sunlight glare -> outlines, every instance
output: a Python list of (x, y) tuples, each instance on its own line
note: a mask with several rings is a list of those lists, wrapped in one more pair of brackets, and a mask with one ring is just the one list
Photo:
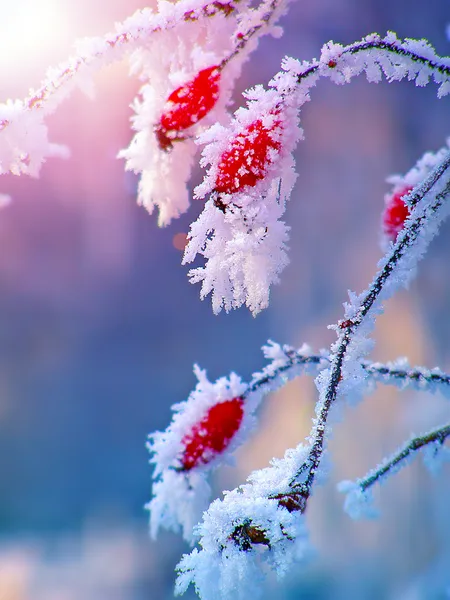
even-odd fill
[(25, 72), (30, 73), (37, 69), (41, 79), (49, 58), (56, 55), (64, 58), (71, 48), (67, 45), (70, 38), (70, 14), (67, 3), (62, 0), (0, 0), (0, 71), (3, 81), (0, 82), (0, 88), (4, 90), (8, 80), (17, 81)]

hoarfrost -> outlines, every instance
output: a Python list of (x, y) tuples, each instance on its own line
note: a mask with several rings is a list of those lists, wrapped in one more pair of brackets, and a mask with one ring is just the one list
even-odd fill
[(303, 515), (297, 512), (290, 512), (278, 502), (277, 496), (290, 492), (289, 484), (306, 458), (308, 449), (301, 445), (286, 452), (284, 459), (272, 461), (272, 466), (252, 474), (244, 485), (230, 492), (225, 492), (224, 499), (213, 502), (203, 516), (203, 522), (196, 528), (200, 538), (201, 550), (194, 549), (192, 553), (183, 557), (177, 568), (179, 573), (175, 592), (182, 595), (192, 582), (202, 600), (229, 600), (233, 598), (246, 599), (250, 593), (254, 596), (260, 593), (263, 580), (264, 568), (274, 570), (278, 577), (283, 577), (296, 561), (304, 559), (308, 552), (309, 545)]

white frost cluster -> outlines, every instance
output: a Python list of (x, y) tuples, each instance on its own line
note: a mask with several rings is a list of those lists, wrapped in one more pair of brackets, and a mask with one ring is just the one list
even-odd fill
[(288, 263), (287, 251), (288, 227), (280, 218), (285, 208), (285, 201), (278, 196), (278, 182), (274, 181), (259, 207), (256, 201), (246, 208), (237, 207), (227, 209), (225, 213), (215, 206), (213, 199), (208, 200), (200, 217), (191, 225), (188, 244), (185, 253), (183, 263), (191, 263), (199, 253), (207, 260), (205, 266), (192, 269), (189, 274), (192, 283), (202, 282), (201, 299), (212, 293), (212, 310), (217, 314), (223, 308), (228, 311), (245, 303), (254, 315), (269, 305), (270, 285), (279, 281), (278, 274)]
[[(179, 572), (175, 593), (181, 594), (185, 592), (190, 583), (194, 584), (197, 592), (202, 600), (246, 600), (250, 597), (259, 597), (265, 568), (274, 569), (278, 577), (284, 577), (294, 562), (304, 558), (309, 547), (303, 515), (298, 512), (290, 512), (274, 497), (290, 491), (289, 484), (306, 458), (309, 450), (301, 445), (286, 452), (284, 459), (272, 461), (272, 466), (253, 473), (246, 484), (230, 492), (225, 492), (224, 500), (215, 500), (204, 514), (203, 521), (198, 527), (201, 549), (195, 549), (188, 555), (184, 555), (177, 568)], [(248, 527), (258, 531), (261, 538), (258, 543), (250, 543), (243, 532)], [(244, 547), (237, 542), (243, 535), (248, 544)]]
[[(48, 129), (44, 122), (44, 117), (41, 113), (28, 111), (22, 101), (9, 101), (4, 104), (0, 104), (0, 174), (5, 174), (9, 172), (15, 175), (25, 174), (34, 177), (38, 176), (42, 164), (47, 157), (54, 156), (65, 158), (69, 155), (68, 149), (64, 146), (52, 143), (48, 140)], [(3, 130), (1, 124), (5, 124)]]
[[(318, 355), (314, 355), (310, 346), (305, 343), (296, 350), (292, 346), (279, 344), (269, 340), (267, 344), (262, 349), (265, 359), (272, 361), (263, 369), (262, 373), (255, 373), (253, 376), (253, 381), (267, 377), (273, 377), (277, 375), (272, 385), (271, 390), (277, 389), (292, 379), (303, 374), (315, 374), (327, 366), (328, 364), (327, 352), (323, 349)], [(314, 357), (320, 357), (319, 362), (315, 361), (308, 362), (308, 358)]]
[(365, 519), (374, 519), (378, 517), (380, 513), (373, 507), (373, 494), (371, 489), (362, 490), (360, 484), (356, 482), (346, 480), (338, 483), (338, 491), (346, 494), (346, 498), (344, 504), (344, 508), (348, 515), (354, 520)]
[(438, 441), (425, 445), (422, 449), (423, 460), (425, 465), (432, 475), (439, 475), (445, 462), (450, 462), (450, 447), (439, 441)]

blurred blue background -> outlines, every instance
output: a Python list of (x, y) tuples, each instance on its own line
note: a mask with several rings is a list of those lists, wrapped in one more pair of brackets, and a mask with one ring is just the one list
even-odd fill
[[(437, 100), (435, 86), (417, 90), (411, 83), (370, 85), (362, 79), (340, 89), (322, 81), (301, 113), (306, 137), (296, 152), (299, 178), (286, 216), (291, 228), (291, 263), (272, 293), (270, 308), (253, 319), (245, 309), (214, 317), (209, 300), (200, 303), (198, 287), (189, 285), (177, 241), (202, 208), (196, 201), (187, 215), (164, 230), (134, 202), (136, 180), (114, 156), (130, 142), (129, 107), (139, 83), (128, 78), (126, 65), (116, 65), (99, 74), (94, 103), (77, 92), (48, 120), (52, 139), (69, 145), (73, 155), (68, 161), (50, 160), (38, 180), (3, 176), (0, 193), (10, 193), (15, 201), (0, 213), (0, 575), (0, 600), (162, 600), (173, 596), (174, 566), (185, 547), (177, 537), (166, 533), (156, 544), (147, 538), (147, 516), (143, 508), (150, 496), (150, 470), (145, 443), (147, 434), (170, 423), (170, 405), (185, 398), (195, 384), (191, 365), (197, 361), (213, 379), (234, 370), (247, 379), (263, 364), (260, 347), (268, 338), (291, 344), (310, 343), (316, 348), (330, 344), (334, 336), (325, 326), (340, 319), (347, 289), (362, 290), (372, 277), (379, 255), (379, 225), (388, 174), (407, 171), (426, 150), (438, 150), (449, 133), (449, 98)], [(439, 423), (449, 408), (438, 399), (384, 389), (353, 411), (347, 410), (332, 443), (333, 474), (329, 485), (317, 491), (309, 516), (312, 539), (319, 553), (308, 566), (268, 592), (268, 598), (292, 599), (367, 598), (443, 598), (450, 587), (449, 471), (434, 481), (420, 465), (409, 468), (381, 491), (382, 519), (376, 523), (356, 524), (344, 515), (334, 485), (340, 479), (360, 476), (414, 432)], [(450, 54), (444, 28), (450, 20), (448, 0), (367, 0), (363, 2), (317, 0), (292, 3), (281, 40), (264, 39), (245, 70), (234, 98), (250, 85), (268, 82), (286, 54), (306, 60), (318, 55), (326, 40), (349, 43), (373, 31), (395, 30), (400, 37), (428, 38), (440, 54)], [(102, 34), (146, 3), (135, 0), (33, 0), (0, 0), (0, 98), (22, 97), (43, 78), (46, 67), (67, 57), (76, 37)], [(448, 301), (449, 225), (430, 251), (411, 290), (390, 301), (378, 327), (375, 357), (383, 361), (406, 353), (413, 362), (450, 369)], [(315, 397), (312, 381), (295, 381), (262, 408), (262, 429), (240, 454), (237, 468), (218, 475), (216, 491), (242, 482), (251, 469), (262, 466), (307, 435)]]

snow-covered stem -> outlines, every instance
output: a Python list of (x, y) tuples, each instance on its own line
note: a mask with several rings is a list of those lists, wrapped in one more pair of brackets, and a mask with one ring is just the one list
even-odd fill
[[(422, 49), (431, 56), (426, 56), (411, 48), (417, 41), (408, 39), (403, 42), (397, 39), (395, 34), (390, 33), (383, 40), (378, 34), (372, 34), (361, 40), (346, 46), (341, 46), (330, 42), (323, 47), (321, 60), (315, 59), (309, 62), (304, 62), (301, 69), (297, 73), (297, 84), (302, 84), (311, 77), (311, 86), (315, 85), (315, 80), (312, 76), (317, 74), (329, 76), (331, 71), (339, 71), (341, 67), (347, 67), (345, 60), (348, 55), (364, 55), (371, 58), (375, 64), (380, 65), (380, 56), (384, 55), (391, 58), (396, 56), (402, 59), (408, 59), (417, 65), (428, 69), (430, 74), (434, 74), (435, 80), (441, 82), (447, 81), (450, 77), (450, 59), (446, 57), (440, 57), (435, 54), (433, 49), (427, 44), (423, 44)], [(404, 65), (396, 72), (392, 72), (389, 80), (401, 79), (407, 75), (412, 80), (412, 75), (408, 73), (408, 69)], [(347, 68), (340, 83), (347, 83), (353, 75)], [(424, 85), (428, 81), (422, 80), (417, 85)], [(379, 81), (379, 73), (374, 81)], [(380, 55), (376, 56), (378, 51)], [(381, 63), (382, 67), (386, 66)]]
[[(193, 542), (192, 528), (206, 508), (210, 497), (210, 489), (206, 478), (211, 471), (230, 461), (233, 454), (247, 439), (257, 422), (254, 416), (264, 396), (282, 387), (292, 379), (305, 374), (314, 376), (330, 366), (330, 356), (324, 351), (314, 355), (306, 344), (297, 350), (287, 345), (282, 346), (271, 341), (263, 347), (264, 356), (271, 361), (260, 371), (255, 373), (248, 385), (233, 373), (214, 382), (208, 382), (206, 372), (194, 367), (198, 383), (186, 401), (173, 406), (174, 414), (172, 422), (164, 432), (156, 432), (150, 436), (149, 448), (152, 454), (151, 462), (156, 464), (153, 487), (153, 498), (149, 504), (152, 537), (155, 537), (160, 527), (183, 531), (184, 536), (188, 541)], [(413, 387), (422, 391), (440, 391), (448, 396), (450, 388), (450, 376), (437, 369), (431, 371), (422, 367), (410, 369), (404, 359), (399, 359), (394, 363), (384, 364), (362, 361), (361, 366), (367, 377), (366, 393), (373, 391), (377, 382), (387, 385), (392, 384), (402, 388)], [(211, 411), (220, 411), (222, 427), (215, 427)], [(218, 438), (227, 430), (227, 440), (219, 445)], [(241, 526), (237, 535), (241, 541), (245, 531)], [(282, 502), (287, 502), (286, 498), (279, 497)]]
[[(290, 483), (291, 492), (278, 497), (279, 502), (293, 510), (304, 512), (325, 450), (330, 410), (337, 398), (341, 383), (344, 379), (344, 363), (353, 341), (357, 341), (357, 333), (368, 320), (369, 315), (381, 311), (380, 300), (389, 296), (402, 284), (406, 284), (417, 262), (425, 251), (427, 245), (441, 221), (446, 215), (444, 211), (439, 211), (450, 191), (450, 183), (447, 178), (450, 165), (450, 153), (443, 162), (437, 166), (426, 180), (411, 192), (411, 205), (417, 207), (405, 224), (405, 228), (382, 261), (380, 270), (369, 287), (358, 299), (356, 306), (349, 306), (346, 312), (352, 314), (352, 318), (348, 318), (337, 326), (338, 339), (332, 348), (330, 368), (323, 372), (319, 378), (323, 375), (322, 381), (317, 381), (321, 396), (316, 409), (317, 417), (310, 435), (310, 448), (307, 460), (302, 465)], [(435, 194), (430, 194), (436, 185), (442, 183), (440, 179), (444, 179), (444, 186)], [(398, 277), (399, 281), (393, 282), (393, 275), (398, 273), (403, 266), (404, 272)], [(410, 265), (403, 265), (405, 256), (410, 258)], [(424, 205), (421, 211), (419, 203), (423, 198)], [(367, 323), (367, 329), (371, 329), (371, 324)], [(431, 197), (426, 202), (428, 193)], [(426, 231), (429, 225), (430, 232)]]
[[(70, 58), (65, 62), (49, 70), (48, 75), (37, 90), (31, 90), (29, 96), (22, 102), (24, 110), (30, 111), (37, 110), (43, 110), (45, 114), (51, 113), (63, 99), (70, 94), (76, 83), (76, 77), (86, 71), (93, 72), (106, 65), (122, 60), (126, 54), (145, 45), (149, 37), (162, 31), (170, 30), (184, 22), (194, 22), (206, 17), (211, 17), (220, 13), (227, 15), (234, 11), (239, 0), (231, 0), (222, 2), (217, 0), (199, 6), (199, 0), (182, 0), (172, 5), (166, 2), (164, 13), (154, 13), (149, 9), (143, 9), (116, 26), (116, 31), (109, 33), (102, 37), (82, 41), (87, 50), (79, 49), (77, 55)], [(9, 124), (8, 119), (0, 120), (0, 131), (6, 128)]]
[[(160, 225), (167, 224), (171, 218), (185, 211), (189, 203), (185, 183), (189, 177), (193, 152), (193, 141), (177, 152), (175, 158), (163, 160), (145, 137), (158, 134), (158, 121), (164, 108), (161, 102), (173, 92), (172, 74), (181, 68), (182, 85), (190, 82), (182, 78), (190, 71), (195, 78), (202, 66), (216, 68), (216, 78), (233, 58), (241, 58), (232, 62), (243, 63), (251, 51), (256, 48), (259, 37), (269, 32), (276, 36), (282, 31), (273, 26), (274, 21), (282, 15), (286, 7), (285, 0), (262, 0), (258, 6), (250, 8), (247, 0), (216, 0), (209, 2), (202, 0), (181, 0), (175, 3), (159, 0), (155, 12), (148, 8), (139, 10), (123, 22), (116, 25), (115, 31), (102, 37), (83, 39), (76, 44), (75, 55), (56, 67), (48, 69), (45, 80), (23, 100), (8, 100), (0, 105), (0, 173), (24, 174), (37, 177), (44, 161), (51, 156), (68, 157), (68, 148), (49, 142), (45, 120), (77, 87), (89, 95), (93, 95), (93, 77), (98, 70), (126, 57), (130, 59), (131, 73), (145, 82), (141, 90), (144, 100), (142, 107), (136, 98), (135, 105), (139, 113), (135, 120), (139, 136), (132, 141), (133, 148), (129, 157), (124, 149), (119, 156), (129, 159), (126, 168), (141, 174), (147, 194), (139, 195), (137, 199), (152, 211), (154, 204), (160, 207)], [(179, 183), (177, 189), (159, 190), (152, 187), (151, 169), (158, 170), (160, 179), (170, 176), (171, 171), (180, 173), (180, 156), (184, 155), (184, 183)], [(241, 64), (227, 68), (226, 85), (221, 86), (222, 97), (216, 119), (223, 118), (235, 77), (239, 74)], [(170, 59), (159, 61), (157, 56), (164, 46), (191, 36), (192, 56), (168, 52)], [(164, 134), (174, 134), (163, 129), (160, 133), (161, 149), (172, 148)], [(199, 132), (195, 127), (186, 137), (175, 132), (175, 138), (182, 140), (195, 137)], [(199, 51), (198, 35), (203, 36), (204, 56)], [(223, 37), (211, 35), (216, 22), (219, 32), (224, 32)], [(214, 50), (204, 39), (218, 39)], [(171, 206), (164, 206), (166, 196), (174, 198)], [(205, 111), (209, 112), (219, 95), (217, 89), (217, 96)], [(200, 114), (191, 121), (201, 120), (204, 114)], [(150, 100), (158, 97), (161, 105)], [(140, 162), (148, 166), (146, 170), (142, 168)], [(214, 65), (208, 64), (208, 56)]]
[[(311, 496), (313, 485), (321, 474), (321, 464), (331, 432), (329, 421), (332, 408), (338, 399), (367, 392), (368, 373), (361, 364), (372, 345), (367, 338), (375, 323), (375, 318), (382, 310), (381, 302), (409, 283), (419, 261), (449, 210), (449, 204), (444, 202), (450, 192), (450, 153), (444, 149), (434, 167), (411, 191), (407, 201), (412, 210), (395, 242), (391, 243), (386, 254), (379, 263), (379, 270), (367, 290), (357, 296), (350, 292), (350, 303), (346, 305), (344, 319), (334, 327), (339, 337), (331, 349), (329, 366), (321, 371), (315, 380), (320, 395), (316, 407), (316, 416), (307, 444), (288, 451), (282, 460), (272, 462), (272, 467), (253, 473), (244, 485), (231, 492), (226, 492), (223, 500), (216, 500), (204, 514), (202, 523), (196, 529), (201, 549), (184, 556), (178, 566), (179, 576), (176, 590), (182, 594), (192, 581), (202, 598), (207, 599), (215, 597), (208, 582), (214, 569), (220, 579), (224, 598), (230, 598), (238, 583), (229, 584), (229, 577), (238, 577), (244, 599), (245, 579), (240, 569), (243, 562), (253, 569), (260, 555), (281, 574), (295, 556), (303, 556), (304, 534), (299, 530), (291, 535), (289, 528), (295, 526), (301, 528), (304, 523), (304, 514)], [(274, 347), (271, 356), (283, 362), (280, 352)], [(288, 563), (279, 561), (279, 555), (289, 558)], [(256, 548), (265, 548), (266, 553), (259, 553)], [(360, 492), (363, 502), (367, 502), (364, 493)]]
[(191, 225), (183, 262), (191, 264), (199, 255), (205, 259), (205, 264), (190, 270), (188, 274), (192, 283), (201, 283), (201, 299), (211, 294), (213, 312), (228, 311), (245, 303), (254, 315), (268, 306), (271, 286), (279, 281), (279, 275), (288, 263), (287, 244), (289, 237), (288, 228), (282, 219), (297, 176), (294, 169), (293, 152), (304, 131), (298, 126), (301, 108), (310, 98), (310, 91), (322, 77), (338, 85), (347, 83), (364, 72), (369, 82), (379, 82), (384, 75), (388, 81), (412, 80), (418, 86), (425, 86), (432, 78), (438, 85), (438, 98), (450, 93), (450, 58), (437, 56), (433, 48), (422, 40), (400, 40), (391, 32), (383, 38), (374, 33), (347, 47), (329, 41), (322, 49), (320, 58), (305, 63), (286, 56), (280, 68), (266, 88), (258, 86), (246, 92), (247, 106), (236, 111), (234, 119), (228, 127), (216, 124), (198, 137), (198, 143), (205, 144), (201, 165), (210, 167), (203, 181), (193, 192), (198, 199), (209, 197), (199, 218)]
[(258, 22), (252, 25), (246, 30), (238, 32), (237, 37), (237, 42), (233, 51), (222, 61), (221, 66), (225, 66), (229, 62), (243, 50), (250, 40), (259, 34), (262, 29), (270, 23), (281, 3), (281, 0), (266, 0), (254, 11), (259, 17)]
[(396, 385), (403, 389), (410, 387), (427, 392), (431, 392), (440, 391), (447, 395), (450, 391), (450, 375), (442, 372), (438, 369), (430, 370), (424, 367), (402, 368), (400, 365), (396, 366), (396, 361), (388, 364), (372, 363), (364, 360), (361, 364), (366, 373), (376, 381), (388, 385)]
[[(75, 85), (77, 76), (87, 71), (91, 73), (108, 64), (122, 60), (126, 54), (145, 46), (151, 36), (177, 27), (184, 23), (191, 23), (220, 14), (228, 16), (238, 10), (240, 0), (215, 0), (211, 2), (202, 3), (197, 0), (180, 0), (174, 4), (164, 3), (164, 10), (155, 13), (148, 9), (139, 10), (135, 14), (116, 26), (116, 31), (107, 34), (102, 37), (83, 40), (76, 55), (56, 67), (49, 69), (47, 78), (43, 81), (37, 90), (31, 90), (27, 98), (22, 101), (23, 107), (26, 111), (43, 110), (45, 114), (51, 113), (63, 99), (70, 94)], [(224, 66), (244, 49), (250, 40), (259, 34), (263, 28), (269, 24), (280, 5), (280, 0), (265, 0), (257, 7), (247, 12), (252, 14), (252, 24), (237, 33), (234, 50), (224, 58), (220, 66)], [(0, 132), (9, 125), (8, 119), (0, 119)]]
[[(446, 395), (450, 392), (450, 375), (443, 372), (437, 368), (431, 370), (422, 366), (409, 367), (404, 358), (400, 358), (385, 364), (365, 360), (361, 362), (361, 366), (368, 378), (378, 383), (397, 386), (402, 389), (411, 388), (433, 393), (439, 391)], [(318, 373), (330, 365), (330, 355), (324, 351), (318, 354), (312, 354), (283, 345), (282, 349), (287, 361), (269, 371), (265, 369), (260, 373), (256, 373), (249, 384), (247, 390), (243, 395), (244, 399), (250, 394), (268, 386), (271, 392), (286, 384), (286, 381), (305, 373), (305, 368), (309, 368), (311, 373)], [(298, 365), (304, 367), (299, 373)]]
[(406, 466), (419, 451), (423, 456), (424, 463), (432, 474), (438, 473), (444, 461), (450, 461), (450, 447), (445, 445), (446, 440), (450, 437), (450, 422), (423, 434), (412, 438), (389, 457), (385, 458), (378, 466), (370, 471), (363, 477), (355, 481), (345, 480), (338, 484), (338, 490), (346, 495), (344, 506), (346, 512), (354, 519), (367, 518), (371, 519), (378, 516), (378, 510), (372, 505), (374, 500), (372, 487), (377, 483), (382, 484), (391, 476), (395, 475), (400, 469)]
[(450, 423), (432, 430), (425, 434), (412, 438), (401, 448), (391, 456), (383, 461), (378, 467), (356, 482), (361, 491), (365, 491), (376, 483), (388, 477), (392, 472), (396, 472), (400, 464), (406, 461), (412, 455), (423, 447), (433, 443), (437, 443), (443, 445), (445, 441), (450, 435)]

